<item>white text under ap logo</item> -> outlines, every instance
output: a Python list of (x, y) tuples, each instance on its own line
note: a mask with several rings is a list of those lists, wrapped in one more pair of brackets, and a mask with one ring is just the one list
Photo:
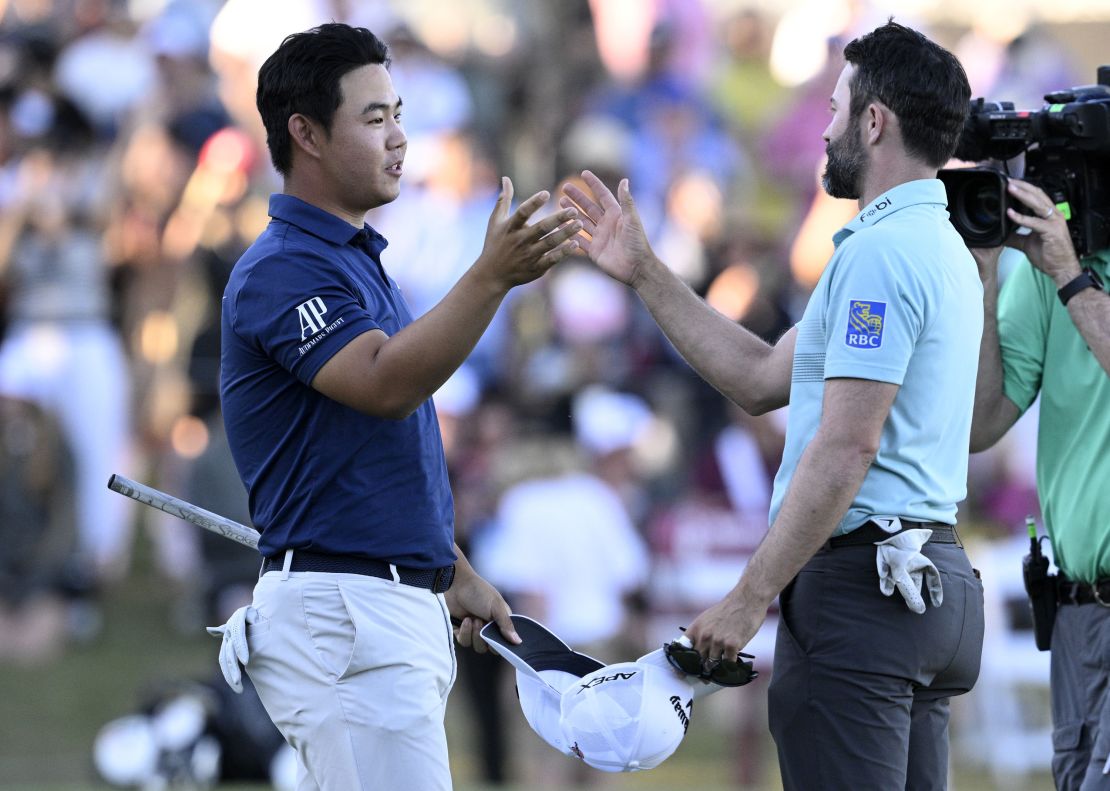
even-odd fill
[(296, 307), (300, 324), (302, 341), (306, 340), (306, 338), (323, 330), (325, 326), (324, 314), (328, 311), (321, 297), (314, 297)]

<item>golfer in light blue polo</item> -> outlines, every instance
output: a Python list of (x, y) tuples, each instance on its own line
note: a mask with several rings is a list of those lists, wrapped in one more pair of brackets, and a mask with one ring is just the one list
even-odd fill
[(732, 590), (688, 625), (686, 635), (707, 662), (733, 661), (756, 632), (777, 594), (781, 611), (769, 698), (769, 718), (785, 789), (944, 789), (947, 781), (949, 697), (968, 691), (978, 677), (983, 637), (983, 591), (954, 530), (958, 501), (963, 500), (982, 321), (982, 292), (975, 262), (949, 221), (944, 189), (935, 174), (951, 157), (968, 112), (970, 91), (963, 69), (953, 55), (912, 30), (891, 21), (845, 46), (846, 63), (831, 99), (824, 187), (831, 196), (856, 200), (860, 213), (835, 236), (836, 249), (798, 325), (772, 346), (703, 303), (651, 251), (626, 180), (614, 194), (593, 174), (583, 174), (590, 192), (568, 185), (566, 198), (584, 212), (585, 250), (602, 270), (633, 287), (682, 356), (719, 391), (753, 415), (790, 404), (784, 461), (776, 480), (768, 532)]

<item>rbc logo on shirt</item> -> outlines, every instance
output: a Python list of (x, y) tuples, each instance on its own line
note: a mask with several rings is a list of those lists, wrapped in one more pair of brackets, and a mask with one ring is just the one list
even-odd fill
[(872, 301), (852, 300), (850, 304), (845, 342), (849, 347), (865, 349), (870, 348), (877, 348), (881, 347), (885, 313), (885, 303)]

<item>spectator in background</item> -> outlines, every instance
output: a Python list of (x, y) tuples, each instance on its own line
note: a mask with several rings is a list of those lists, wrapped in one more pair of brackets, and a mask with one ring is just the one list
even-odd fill
[[(511, 369), (513, 392), (517, 407), (540, 418), (563, 409), (575, 392), (591, 381), (617, 385), (629, 378), (634, 361), (629, 354), (630, 305), (625, 293), (580, 261), (571, 259), (545, 279), (541, 289), (529, 292), (518, 301), (513, 352), (516, 359)], [(555, 422), (552, 427), (561, 430), (570, 428), (565, 422)]]
[(797, 88), (786, 101), (786, 106), (779, 111), (778, 118), (766, 131), (759, 148), (761, 164), (789, 194), (791, 203), (800, 214), (820, 190), (816, 170), (825, 153), (821, 133), (828, 123), (828, 102), (844, 64), (842, 49), (845, 41), (831, 37), (827, 42), (827, 58), (820, 72)]
[(427, 97), (427, 101), (406, 113), (406, 129), (410, 147), (422, 159), (425, 155), (422, 148), (426, 140), (434, 139), (437, 135), (450, 134), (468, 128), (472, 121), (473, 103), (468, 84), (460, 72), (438, 56), (426, 45), (409, 25), (399, 20), (389, 29), (383, 31), (383, 38), (387, 41), (393, 58), (391, 70), (399, 95)]
[(710, 81), (712, 100), (735, 134), (746, 144), (754, 143), (764, 129), (772, 123), (782, 111), (782, 105), (788, 91), (773, 76), (769, 63), (771, 26), (765, 14), (754, 8), (745, 8), (728, 17), (723, 26), (723, 52)]
[[(629, 514), (629, 501), (636, 508), (640, 496), (628, 468), (632, 447), (647, 429), (652, 413), (636, 396), (590, 387), (575, 398), (573, 414), (577, 449), (554, 437), (526, 442), (520, 450), (519, 480), (507, 488), (500, 499), (493, 533), (482, 542), (482, 565), (499, 586), (510, 592), (521, 613), (537, 618), (577, 650), (609, 654), (606, 644), (616, 639), (625, 623), (625, 597), (638, 589), (646, 579), (648, 563), (644, 542)], [(584, 466), (578, 450), (586, 452), (589, 464)]]
[(135, 25), (122, 5), (104, 0), (86, 0), (75, 4), (70, 20), (78, 27), (74, 37), (60, 51), (53, 75), (54, 83), (60, 93), (78, 106), (101, 137), (111, 138), (118, 132), (130, 113), (144, 101), (154, 87), (157, 77), (153, 58), (135, 33)]
[(0, 554), (0, 660), (31, 664), (53, 658), (66, 639), (67, 625), (66, 595), (74, 590), (72, 563), (76, 536), (73, 460), (54, 416), (31, 402), (0, 395), (0, 544), (4, 549)]
[(700, 89), (669, 67), (669, 56), (677, 42), (675, 29), (663, 21), (651, 33), (648, 64), (643, 76), (631, 85), (613, 84), (601, 87), (587, 104), (587, 112), (611, 114), (625, 125), (630, 135), (627, 157), (630, 175), (642, 189), (644, 212), (650, 220), (666, 212), (666, 195), (674, 181), (691, 168), (711, 173), (721, 188), (731, 187), (734, 179), (742, 180), (749, 175), (750, 167), (745, 153), (737, 141), (730, 138)]
[(50, 107), (49, 129), (19, 161), (16, 189), (0, 223), (0, 276), (8, 292), (7, 313), (10, 325), (0, 350), (0, 393), (35, 402), (57, 419), (75, 463), (79, 562), (94, 583), (117, 577), (126, 569), (129, 549), (129, 503), (106, 488), (107, 475), (127, 468), (129, 433), (129, 371), (122, 345), (110, 318), (108, 276), (101, 241), (105, 188), (102, 149), (96, 144), (92, 127), (75, 105), (58, 98)]
[(157, 71), (157, 88), (136, 116), (152, 115), (159, 118), (174, 139), (179, 141), (196, 157), (204, 144), (216, 132), (230, 124), (230, 116), (218, 99), (215, 76), (208, 64), (209, 44), (208, 33), (211, 17), (200, 3), (189, 3), (175, 0), (140, 31), (142, 40), (154, 57)]

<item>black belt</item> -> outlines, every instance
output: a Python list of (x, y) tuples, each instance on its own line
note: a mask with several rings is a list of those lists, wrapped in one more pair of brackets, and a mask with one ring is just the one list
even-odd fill
[[(886, 540), (897, 534), (886, 531), (874, 521), (868, 521), (858, 528), (844, 535), (833, 537), (825, 544), (825, 548), (838, 548), (850, 546), (872, 545), (877, 542)], [(932, 534), (927, 542), (953, 544), (960, 544), (953, 525), (936, 522), (919, 522), (901, 519), (902, 531), (912, 529), (923, 528), (931, 530)]]
[(1105, 607), (1110, 607), (1110, 579), (1101, 580), (1093, 584), (1089, 583), (1071, 581), (1062, 575), (1057, 575), (1057, 595), (1059, 604), (1074, 604), (1079, 605), (1093, 603), (1097, 603)]
[[(358, 557), (324, 554), (294, 549), (290, 571), (305, 572), (352, 573), (386, 579), (394, 579), (390, 564), (384, 561)], [(455, 570), (454, 564), (440, 568), (423, 569), (395, 566), (398, 580), (403, 584), (430, 590), (435, 593), (443, 593), (449, 589), (453, 581)], [(284, 553), (264, 559), (260, 574), (282, 570), (284, 565)]]

